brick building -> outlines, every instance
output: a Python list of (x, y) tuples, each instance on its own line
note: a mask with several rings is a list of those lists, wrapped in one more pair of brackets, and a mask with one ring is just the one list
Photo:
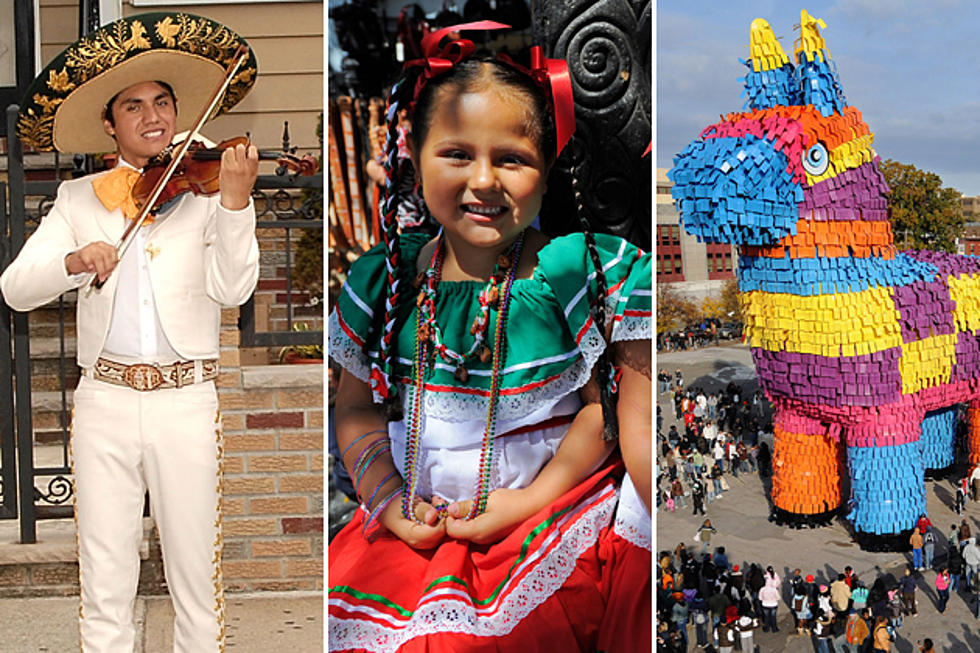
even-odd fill
[(734, 278), (734, 272), (737, 259), (732, 246), (728, 244), (700, 243), (696, 238), (686, 233), (680, 223), (680, 218), (671, 196), (672, 183), (666, 176), (667, 169), (658, 168), (656, 183), (656, 231), (655, 242), (657, 283), (669, 283), (680, 293), (698, 299), (719, 294), (726, 280)]

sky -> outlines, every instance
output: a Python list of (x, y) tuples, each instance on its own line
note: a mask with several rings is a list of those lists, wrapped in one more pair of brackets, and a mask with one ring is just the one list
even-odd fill
[(821, 32), (831, 57), (836, 64), (847, 103), (859, 109), (875, 137), (874, 148), (881, 159), (892, 159), (940, 175), (944, 185), (967, 195), (980, 195), (980, 4), (972, 0), (854, 0), (794, 3), (760, 0), (725, 2), (702, 0), (662, 0), (656, 3), (656, 80), (657, 166), (670, 168), (674, 157), (707, 125), (717, 122), (720, 115), (743, 110), (742, 85), (738, 80), (748, 70), (738, 60), (748, 58), (749, 26), (755, 17), (765, 18), (791, 59), (802, 8), (828, 24)]

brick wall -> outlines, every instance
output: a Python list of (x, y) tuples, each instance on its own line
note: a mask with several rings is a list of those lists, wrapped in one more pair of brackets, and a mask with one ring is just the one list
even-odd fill
[(239, 334), (237, 327), (238, 309), (224, 309), (222, 318), (221, 349), (222, 372), (217, 382), (224, 435), (225, 458), (223, 508), (224, 563), (223, 572), (227, 591), (296, 590), (318, 590), (323, 588), (323, 477), (324, 457), (323, 434), (323, 365), (240, 366)]
[[(288, 331), (287, 284), (286, 228), (260, 228), (256, 233), (260, 254), (260, 276), (255, 294), (256, 331)], [(309, 323), (311, 329), (320, 330), (324, 328), (322, 305), (311, 305), (309, 293), (292, 288), (290, 293), (292, 305), (292, 319)], [(290, 229), (289, 233), (290, 243), (290, 257), (295, 265), (296, 249), (303, 232), (301, 229)]]

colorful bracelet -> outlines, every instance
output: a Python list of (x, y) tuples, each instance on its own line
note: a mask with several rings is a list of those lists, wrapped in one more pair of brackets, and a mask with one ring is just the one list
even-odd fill
[(347, 445), (341, 454), (341, 460), (345, 457), (347, 453), (353, 446), (355, 444), (362, 439), (370, 435), (379, 433), (383, 433), (387, 435), (387, 430), (381, 429), (370, 431), (360, 435)]
[(384, 498), (373, 511), (371, 511), (362, 528), (362, 536), (369, 542), (373, 542), (381, 531), (380, 525), (377, 520), (380, 515), (396, 497), (404, 491), (404, 485), (397, 488)]
[(361, 496), (360, 485), (364, 475), (374, 461), (382, 454), (391, 450), (390, 443), (386, 441), (383, 445), (377, 448), (364, 462), (361, 468), (355, 471), (356, 476), (354, 482), (355, 491), (359, 497)]
[(372, 503), (380, 490), (384, 485), (386, 483), (397, 474), (397, 470), (393, 470), (382, 479), (373, 491), (371, 495), (368, 499), (364, 504), (365, 508), (369, 510)]
[(370, 443), (361, 450), (351, 469), (351, 475), (354, 476), (358, 474), (358, 470), (362, 468), (366, 459), (372, 455), (372, 451), (380, 445), (388, 444), (390, 447), (390, 441), (386, 438), (378, 438)]

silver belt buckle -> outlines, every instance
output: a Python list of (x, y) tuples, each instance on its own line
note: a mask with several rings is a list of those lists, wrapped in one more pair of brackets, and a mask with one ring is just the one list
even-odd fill
[(158, 365), (152, 364), (141, 363), (128, 366), (123, 374), (123, 379), (126, 384), (133, 389), (139, 391), (149, 391), (154, 390), (159, 387), (164, 383), (164, 377)]

